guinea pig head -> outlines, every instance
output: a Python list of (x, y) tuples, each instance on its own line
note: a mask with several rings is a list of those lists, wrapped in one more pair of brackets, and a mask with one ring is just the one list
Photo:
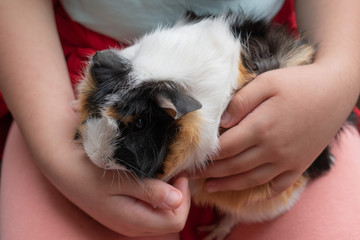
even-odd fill
[(186, 92), (185, 88), (170, 80), (144, 80), (138, 79), (134, 73), (130, 61), (111, 50), (105, 50), (94, 55), (87, 69), (85, 77), (79, 86), (78, 93), (79, 110), (81, 122), (77, 129), (75, 139), (82, 143), (88, 156), (94, 164), (105, 169), (118, 169), (130, 171), (140, 178), (150, 178), (154, 177), (163, 178), (170, 175), (181, 162), (185, 160), (186, 154), (181, 158), (178, 153), (185, 151), (189, 146), (178, 147), (178, 142), (183, 140), (185, 132), (189, 129), (186, 125), (192, 123), (185, 116), (201, 108), (201, 104)]

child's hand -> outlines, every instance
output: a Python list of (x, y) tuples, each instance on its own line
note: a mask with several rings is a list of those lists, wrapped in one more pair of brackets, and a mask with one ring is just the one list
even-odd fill
[(155, 236), (178, 232), (184, 227), (187, 217), (190, 205), (190, 197), (187, 179), (183, 177), (176, 178), (172, 186), (159, 180), (151, 179), (142, 181), (136, 180), (129, 172), (126, 176), (123, 172), (117, 171), (106, 171), (97, 167), (86, 157), (81, 148), (70, 144), (68, 150), (64, 151), (65, 147), (62, 148), (62, 161), (56, 161), (52, 167), (47, 169), (51, 180), (58, 189), (74, 203), (97, 221), (109, 228), (115, 231), (128, 236)]
[(280, 193), (292, 185), (296, 180), (310, 165), (330, 141), (344, 122), (351, 110), (349, 107), (354, 98), (345, 96), (350, 93), (349, 86), (345, 86), (337, 72), (329, 66), (323, 67), (319, 63), (306, 66), (296, 67), (268, 72), (259, 76), (252, 82), (236, 93), (223, 116), (221, 126), (230, 129), (220, 137), (220, 153), (204, 173), (199, 175), (204, 178), (209, 178), (206, 186), (209, 191), (242, 190), (260, 185), (271, 181), (274, 196)]

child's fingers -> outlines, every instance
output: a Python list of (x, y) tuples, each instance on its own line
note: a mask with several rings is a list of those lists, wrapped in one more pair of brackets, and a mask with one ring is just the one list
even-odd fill
[(280, 173), (278, 169), (274, 165), (270, 164), (265, 164), (247, 172), (239, 174), (231, 175), (226, 177), (213, 179), (209, 179), (205, 185), (206, 189), (210, 192), (225, 191), (235, 191), (233, 190), (239, 191), (255, 187), (266, 183), (272, 180), (276, 175)]
[[(118, 184), (114, 183), (112, 187), (114, 194), (112, 195), (124, 195), (132, 197), (138, 199), (147, 203), (155, 207), (167, 210), (173, 210), (179, 207), (182, 203), (184, 198), (182, 190), (185, 191), (183, 185), (185, 180), (181, 179), (180, 183), (176, 182), (177, 185), (173, 186), (160, 180), (156, 179), (150, 179), (140, 180), (132, 176), (128, 175), (125, 176), (126, 173), (117, 173), (121, 175)], [(182, 187), (180, 191), (177, 187), (178, 186)]]
[(248, 114), (264, 101), (272, 96), (276, 93), (272, 87), (267, 84), (266, 78), (263, 77), (265, 74), (257, 76), (257, 78), (241, 89), (237, 92), (235, 94), (231, 100), (226, 110), (223, 114), (220, 125), (225, 128), (229, 128), (232, 127), (238, 123)]
[(198, 177), (201, 178), (219, 178), (244, 173), (256, 168), (262, 165), (269, 163), (271, 159), (267, 158), (258, 157), (259, 155), (259, 150), (256, 146), (243, 152), (239, 155), (229, 158), (223, 159), (219, 161), (214, 161), (207, 166), (206, 171), (199, 172)]
[[(188, 180), (184, 177), (180, 177), (174, 181), (174, 187), (155, 179), (144, 180), (144, 183), (139, 184), (126, 184), (120, 185), (120, 191), (110, 196), (106, 206), (104, 206), (107, 217), (104, 221), (110, 221), (107, 219), (122, 219), (121, 230), (122, 233), (129, 236), (145, 236), (160, 235), (174, 232), (178, 232), (184, 228), (190, 207), (190, 194), (188, 186)], [(169, 207), (167, 203), (168, 191), (175, 191), (180, 196), (176, 196), (176, 209)], [(115, 231), (119, 231), (118, 226), (111, 222), (105, 224), (110, 227)]]

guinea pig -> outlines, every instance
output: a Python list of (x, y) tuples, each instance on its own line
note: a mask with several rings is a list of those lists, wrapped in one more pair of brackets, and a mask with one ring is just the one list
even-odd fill
[[(193, 174), (197, 169), (205, 169), (208, 162), (219, 150), (219, 128), (221, 116), (234, 94), (261, 73), (275, 69), (308, 64), (312, 64), (316, 48), (304, 39), (289, 32), (282, 26), (274, 25), (264, 20), (231, 13), (219, 16), (197, 16), (190, 12), (172, 27), (161, 27), (139, 39), (131, 46), (124, 49), (109, 49), (98, 52), (89, 60), (83, 79), (78, 87), (78, 106), (81, 120), (74, 138), (81, 143), (91, 161), (101, 168), (122, 170), (132, 173), (140, 179), (149, 178), (158, 178), (166, 181), (183, 171)], [(194, 180), (190, 182), (193, 201), (197, 204), (215, 206), (224, 216), (207, 238), (222, 239), (228, 234), (232, 226), (240, 222), (259, 222), (273, 219), (291, 208), (303, 191), (308, 181), (317, 177), (330, 169), (333, 160), (327, 147), (315, 161), (291, 187), (275, 198), (269, 198), (271, 191), (270, 183), (246, 190), (210, 193), (204, 189), (205, 180)]]

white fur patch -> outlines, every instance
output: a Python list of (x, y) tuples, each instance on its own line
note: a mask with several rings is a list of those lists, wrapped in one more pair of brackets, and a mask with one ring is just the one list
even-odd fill
[(105, 169), (125, 169), (125, 168), (114, 162), (113, 159), (118, 129), (116, 122), (112, 119), (102, 117), (104, 118), (98, 118), (88, 119), (85, 125), (85, 128), (83, 132), (83, 142), (85, 151), (93, 163), (98, 166)]

